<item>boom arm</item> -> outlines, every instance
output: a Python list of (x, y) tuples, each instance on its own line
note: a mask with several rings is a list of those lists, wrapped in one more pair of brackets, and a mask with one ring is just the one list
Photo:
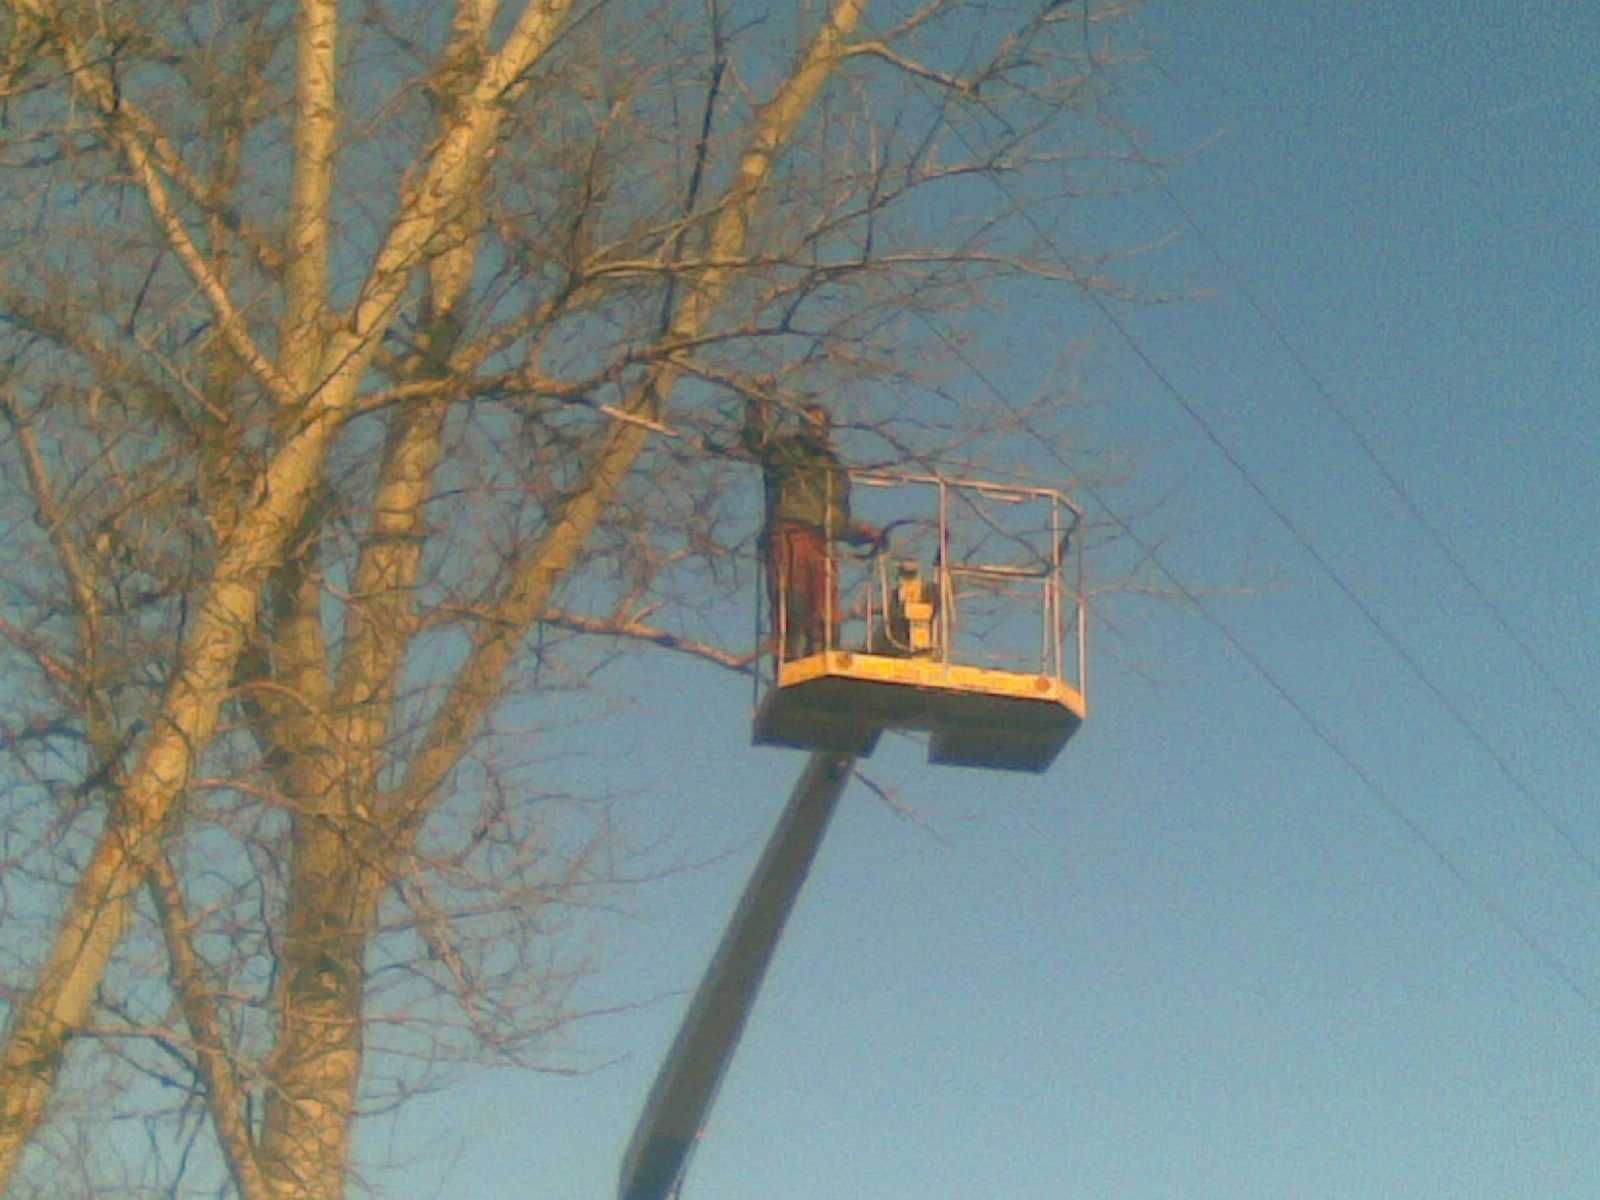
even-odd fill
[(619, 1200), (665, 1200), (682, 1175), (688, 1155), (699, 1136), (742, 1031), (779, 938), (855, 762), (850, 755), (813, 752), (750, 879), (654, 1083), (623, 1160), (619, 1183)]

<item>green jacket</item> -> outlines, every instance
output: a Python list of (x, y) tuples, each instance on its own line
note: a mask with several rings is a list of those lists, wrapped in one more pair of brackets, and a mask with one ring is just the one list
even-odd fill
[(780, 523), (791, 523), (819, 529), (831, 540), (850, 536), (853, 531), (850, 509), (850, 476), (830, 446), (805, 432), (767, 439), (758, 452), (764, 471), (767, 528)]
[(851, 537), (854, 531), (850, 511), (850, 478), (828, 440), (805, 429), (780, 434), (773, 431), (764, 408), (750, 407), (742, 437), (745, 447), (763, 465), (767, 529), (784, 522), (821, 530), (830, 540)]

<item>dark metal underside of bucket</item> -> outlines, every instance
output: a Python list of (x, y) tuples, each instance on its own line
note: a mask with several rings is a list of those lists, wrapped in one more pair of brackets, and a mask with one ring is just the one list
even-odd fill
[(827, 675), (769, 690), (755, 716), (755, 743), (869, 756), (885, 728), (929, 732), (930, 763), (1039, 772), (1047, 768), (1081, 723), (1081, 716), (1058, 698), (1000, 695), (922, 685)]

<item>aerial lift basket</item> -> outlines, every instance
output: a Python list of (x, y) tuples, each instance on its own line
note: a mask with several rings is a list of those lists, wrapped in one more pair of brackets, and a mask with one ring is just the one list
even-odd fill
[(1039, 772), (1047, 768), (1087, 715), (1084, 694), (1085, 636), (1080, 553), (1071, 541), (1083, 514), (1065, 495), (1053, 489), (913, 475), (852, 472), (857, 509), (865, 516), (890, 515), (885, 529), (906, 531), (885, 541), (863, 562), (829, 547), (838, 587), (837, 612), (827, 613), (825, 644), (788, 657), (784, 597), (768, 597), (758, 627), (774, 632), (772, 657), (758, 676), (754, 741), (763, 744), (866, 756), (886, 729), (927, 733), (930, 762)]

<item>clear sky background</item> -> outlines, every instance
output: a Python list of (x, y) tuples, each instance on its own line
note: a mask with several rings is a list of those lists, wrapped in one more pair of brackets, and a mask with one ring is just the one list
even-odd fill
[[(1163, 184), (1073, 218), (1086, 249), (1169, 241), (1126, 265), (1123, 277), (1183, 303), (1114, 306), (1115, 323), (1082, 301), (1013, 316), (1011, 365), (995, 382), (1028, 394), (1066, 341), (1085, 344), (1081, 471), (1106, 482), (1086, 502), (1099, 521), (1125, 520), (1191, 597), (1101, 596), (1091, 634), (1090, 720), (1051, 771), (1038, 779), (926, 767), (915, 744), (887, 741), (867, 769), (921, 815), (908, 822), (858, 784), (848, 793), (794, 917), (687, 1181), (688, 1200), (1179, 1198), (1592, 1198), (1600, 1188), (1600, 660), (1600, 3), (1157, 2), (1137, 19), (1151, 62), (1126, 74), (1119, 107), (1150, 153), (1171, 163)], [(406, 1167), (375, 1179), (402, 1196), (606, 1198), (649, 1083), (804, 755), (748, 746), (749, 686), (709, 667), (655, 655), (612, 677), (631, 705), (603, 731), (608, 752), (575, 769), (593, 788), (619, 792), (635, 836), (667, 838), (656, 862), (720, 859), (640, 888), (604, 930), (590, 1001), (642, 1007), (572, 1029), (557, 1049), (593, 1071), (568, 1079), (501, 1071), (422, 1101), (367, 1145)]]

